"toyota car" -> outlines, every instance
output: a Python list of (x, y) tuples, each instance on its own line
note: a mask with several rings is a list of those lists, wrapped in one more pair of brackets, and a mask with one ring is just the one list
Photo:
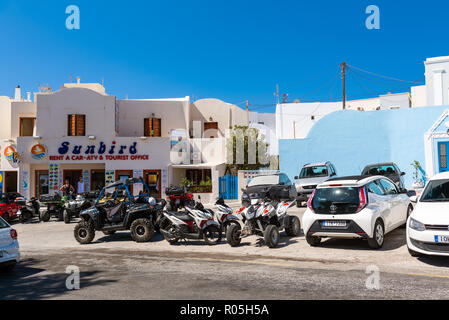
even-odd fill
[(351, 176), (331, 179), (319, 185), (310, 197), (303, 218), (303, 227), (307, 242), (312, 246), (318, 246), (323, 238), (359, 238), (366, 239), (370, 247), (375, 249), (383, 247), (385, 235), (400, 226), (405, 224), (413, 208), (409, 198), (406, 193), (400, 191), (394, 182), (383, 176)]
[(436, 174), (427, 184), (418, 201), (417, 196), (411, 197), (411, 201), (416, 202), (415, 208), (408, 220), (406, 232), (407, 236), (407, 244), (409, 251), (412, 256), (418, 256), (422, 254), (429, 255), (449, 256), (449, 172)]

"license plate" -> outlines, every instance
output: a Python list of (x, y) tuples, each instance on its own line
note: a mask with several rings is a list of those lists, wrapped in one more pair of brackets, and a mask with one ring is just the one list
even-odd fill
[(449, 236), (437, 235), (435, 235), (435, 243), (449, 243)]
[(323, 221), (322, 224), (323, 227), (346, 227), (347, 225), (346, 221)]

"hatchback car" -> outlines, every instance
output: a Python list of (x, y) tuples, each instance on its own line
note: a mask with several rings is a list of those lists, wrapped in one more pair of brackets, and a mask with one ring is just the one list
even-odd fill
[(20, 260), (19, 244), (18, 243), (16, 230), (11, 227), (4, 219), (0, 218), (0, 271), (11, 271), (16, 265)]
[(409, 198), (405, 193), (401, 193), (396, 185), (388, 178), (381, 176), (354, 176), (352, 177), (333, 178), (319, 185), (309, 199), (307, 209), (303, 216), (303, 229), (308, 243), (312, 246), (316, 246), (320, 244), (322, 238), (358, 238), (367, 239), (371, 248), (379, 248), (383, 246), (385, 234), (406, 223), (407, 218), (413, 209)]
[(406, 230), (407, 244), (409, 252), (412, 256), (418, 256), (422, 254), (429, 255), (449, 256), (449, 172), (445, 172), (436, 175), (429, 180), (418, 201), (417, 196), (411, 197), (412, 201), (416, 203), (415, 207), (408, 220)]
[(401, 171), (395, 163), (390, 162), (388, 163), (380, 163), (367, 165), (362, 171), (361, 175), (373, 176), (380, 175), (388, 177), (391, 180), (398, 186), (400, 190), (405, 189), (404, 180), (403, 176), (407, 173)]
[(337, 173), (333, 164), (329, 162), (322, 163), (307, 164), (303, 166), (300, 172), (299, 176), (294, 176), (295, 182), (295, 186), (297, 194), (296, 201), (297, 206), (300, 207), (302, 203), (307, 201), (309, 197), (315, 189), (318, 184), (322, 183), (332, 177), (336, 176)]

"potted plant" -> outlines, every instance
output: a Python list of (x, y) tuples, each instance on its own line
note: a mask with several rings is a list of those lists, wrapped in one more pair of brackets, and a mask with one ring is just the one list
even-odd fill
[(415, 170), (413, 175), (414, 179), (412, 186), (415, 189), (419, 189), (424, 187), (424, 183), (422, 179), (419, 179), (419, 173), (422, 168), (419, 162), (420, 161), (414, 160), (411, 164), (411, 165), (414, 169)]

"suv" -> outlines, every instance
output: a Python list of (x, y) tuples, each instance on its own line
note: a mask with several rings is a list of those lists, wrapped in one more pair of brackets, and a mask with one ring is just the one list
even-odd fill
[(243, 193), (242, 196), (242, 206), (246, 207), (251, 204), (251, 199), (261, 199), (266, 192), (269, 191), (269, 198), (274, 199), (290, 200), (296, 198), (296, 191), (294, 186), (286, 174), (282, 173), (275, 174), (265, 175), (260, 175), (253, 178), (247, 185), (246, 189), (242, 189)]
[(302, 202), (307, 202), (309, 197), (318, 185), (324, 182), (330, 178), (337, 175), (335, 168), (333, 164), (329, 162), (325, 162), (323, 163), (319, 163), (307, 164), (303, 166), (300, 172), (299, 176), (294, 177), (295, 181), (295, 185), (297, 193), (296, 203), (297, 207), (301, 206)]
[(362, 172), (362, 175), (370, 176), (377, 175), (382, 175), (387, 177), (393, 181), (399, 188), (401, 190), (405, 190), (404, 184), (404, 180), (403, 176), (407, 173), (401, 171), (395, 163), (390, 162), (388, 163), (381, 163), (366, 165)]
[[(80, 216), (81, 220), (76, 226), (74, 230), (75, 239), (81, 244), (88, 244), (95, 238), (95, 231), (101, 231), (106, 235), (112, 235), (117, 231), (126, 230), (130, 230), (133, 240), (137, 242), (145, 242), (151, 239), (158, 225), (161, 213), (166, 203), (163, 199), (158, 204), (154, 198), (150, 197), (150, 192), (148, 187), (142, 178), (132, 178), (118, 181), (104, 187), (95, 203), (91, 208), (81, 211)], [(133, 184), (141, 184), (143, 189), (136, 198), (130, 190)]]

